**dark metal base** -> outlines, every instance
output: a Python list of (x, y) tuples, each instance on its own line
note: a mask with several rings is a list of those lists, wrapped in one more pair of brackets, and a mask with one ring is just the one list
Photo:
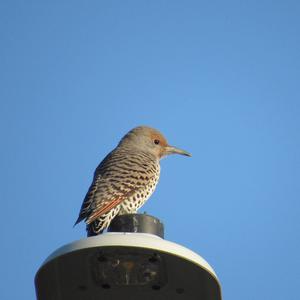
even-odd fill
[(164, 239), (164, 226), (162, 222), (158, 219), (152, 216), (145, 214), (125, 214), (127, 215), (122, 215), (115, 217), (108, 228), (108, 232), (120, 232), (143, 233), (147, 233), (156, 235)]

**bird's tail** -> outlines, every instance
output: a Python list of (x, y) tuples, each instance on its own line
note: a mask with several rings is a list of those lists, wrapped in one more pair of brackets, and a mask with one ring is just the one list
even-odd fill
[(100, 220), (96, 219), (96, 220), (89, 224), (88, 223), (86, 227), (87, 235), (88, 237), (95, 236), (103, 233), (104, 230), (103, 225), (104, 222)]

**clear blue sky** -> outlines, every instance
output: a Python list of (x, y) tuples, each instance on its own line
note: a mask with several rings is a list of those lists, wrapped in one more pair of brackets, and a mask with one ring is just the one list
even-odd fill
[(96, 166), (126, 132), (136, 125), (145, 124), (161, 130), (171, 143), (192, 152), (193, 158), (174, 156), (163, 160), (161, 180), (155, 193), (143, 209), (163, 220), (166, 228), (166, 238), (191, 248), (205, 258), (217, 272), (222, 285), (224, 300), (282, 299), (299, 300), (300, 258), (300, 200), (300, 5), (298, 1), (143, 1), (2, 1), (0, 5), (0, 65), (1, 195), (1, 278), (0, 299), (29, 299), (35, 298), (33, 281), (35, 273), (45, 258), (60, 245), (85, 237), (84, 224), (72, 228)]

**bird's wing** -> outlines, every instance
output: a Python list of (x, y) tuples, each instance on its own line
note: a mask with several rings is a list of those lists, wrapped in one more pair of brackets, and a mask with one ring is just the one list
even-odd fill
[(136, 192), (137, 189), (136, 189), (132, 187), (129, 191), (121, 193), (119, 193), (111, 197), (112, 198), (103, 199), (98, 207), (95, 209), (93, 211), (88, 217), (86, 221), (87, 224), (90, 224), (102, 215), (103, 215), (121, 203), (121, 202), (129, 197)]
[[(139, 181), (129, 183), (125, 183), (123, 180), (115, 182), (110, 178), (103, 176), (99, 174), (99, 175), (95, 177), (86, 195), (81, 208), (79, 217), (75, 224), (75, 225), (85, 219), (87, 224), (91, 223), (102, 215), (106, 213), (134, 194), (140, 190), (144, 189), (145, 185), (147, 185), (147, 182)], [(148, 179), (150, 180), (153, 178), (149, 177)]]
[[(123, 155), (118, 156), (118, 152), (113, 151), (102, 161), (95, 171), (93, 181), (86, 195), (82, 205), (78, 219), (74, 225), (85, 219), (86, 223), (89, 224), (118, 205), (123, 201), (127, 199), (138, 191), (142, 189), (153, 179), (152, 176), (142, 177), (140, 171), (141, 166), (132, 164), (128, 167), (127, 156)], [(145, 166), (142, 168), (151, 168), (150, 163), (149, 166)]]
[(88, 213), (93, 202), (93, 200), (95, 196), (100, 179), (100, 176), (94, 176), (94, 179), (85, 197), (80, 210), (79, 216), (77, 220), (74, 225), (74, 226), (79, 223), (88, 216)]

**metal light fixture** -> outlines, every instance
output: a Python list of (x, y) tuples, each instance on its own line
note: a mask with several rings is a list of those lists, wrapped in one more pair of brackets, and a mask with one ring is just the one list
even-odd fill
[[(145, 215), (138, 215), (139, 221), (134, 223), (136, 232), (110, 232), (101, 235), (80, 240), (62, 247), (50, 255), (38, 271), (35, 279), (37, 298), (44, 300), (82, 300), (86, 299), (93, 300), (111, 300), (115, 299), (146, 300), (162, 299), (167, 300), (196, 300), (221, 300), (221, 289), (216, 274), (207, 262), (201, 257), (192, 251), (175, 243), (166, 240), (154, 234), (144, 233), (139, 232), (140, 227), (149, 232), (155, 232), (151, 226), (143, 226), (143, 219), (152, 218), (152, 221), (161, 233), (160, 222), (155, 218)], [(127, 221), (120, 223), (127, 224), (127, 230), (131, 230)], [(120, 231), (124, 230), (121, 225)]]

